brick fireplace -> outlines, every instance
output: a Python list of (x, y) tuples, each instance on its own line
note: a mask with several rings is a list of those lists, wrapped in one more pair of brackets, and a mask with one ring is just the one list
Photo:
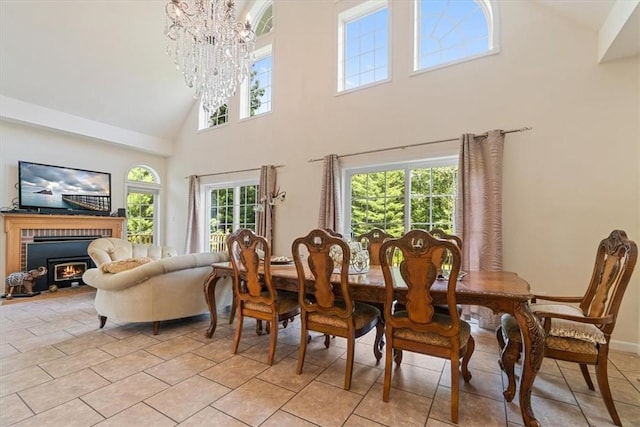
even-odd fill
[[(119, 217), (91, 216), (49, 215), (3, 213), (3, 217), (5, 236), (5, 269), (3, 277), (13, 272), (27, 270), (27, 245), (39, 240), (72, 240), (81, 240), (88, 235), (92, 238), (101, 237), (122, 237), (125, 218)], [(60, 253), (60, 258), (65, 258), (64, 253)]]

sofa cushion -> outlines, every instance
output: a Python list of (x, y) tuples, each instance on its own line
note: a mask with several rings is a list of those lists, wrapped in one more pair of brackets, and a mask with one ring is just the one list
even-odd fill
[(100, 267), (101, 270), (106, 273), (117, 273), (129, 270), (148, 263), (154, 260), (149, 257), (139, 257), (137, 258), (129, 258), (110, 262), (102, 264)]

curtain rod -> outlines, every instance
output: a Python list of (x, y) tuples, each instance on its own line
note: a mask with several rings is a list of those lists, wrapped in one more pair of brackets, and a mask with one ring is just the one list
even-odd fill
[[(202, 177), (220, 175), (236, 173), (253, 171), (262, 170), (260, 169), (262, 168), (258, 167), (257, 168), (253, 168), (238, 170), (229, 171), (213, 173), (204, 174), (196, 175), (196, 177)], [(285, 165), (276, 165), (275, 168), (280, 168), (284, 166)], [(185, 179), (189, 179), (189, 176), (186, 176)]]
[[(460, 140), (460, 136), (456, 138), (452, 138), (419, 143), (407, 145), (392, 147), (378, 149), (359, 152), (346, 154), (337, 156), (338, 158), (349, 157), (380, 152), (388, 151), (392, 150), (403, 149), (426, 145), (434, 144), (439, 143), (456, 141)], [(522, 128), (509, 130), (501, 132), (503, 134), (522, 132), (532, 130), (532, 127), (524, 127)], [(316, 162), (324, 160), (324, 158), (318, 158), (314, 159), (311, 159), (307, 162)], [(488, 132), (483, 134), (477, 135), (478, 136), (488, 136)]]

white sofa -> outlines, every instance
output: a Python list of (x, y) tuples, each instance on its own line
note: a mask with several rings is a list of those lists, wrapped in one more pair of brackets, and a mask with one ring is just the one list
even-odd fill
[[(84, 283), (97, 289), (95, 305), (100, 321), (100, 328), (104, 327), (107, 318), (127, 322), (153, 322), (153, 332), (157, 335), (160, 321), (187, 317), (209, 312), (204, 293), (204, 281), (212, 270), (211, 263), (229, 261), (228, 252), (200, 253), (178, 255), (174, 248), (130, 243), (124, 240), (115, 238), (99, 238), (89, 244), (88, 253), (97, 266), (86, 271), (83, 276)], [(216, 287), (216, 301), (219, 308), (230, 304), (232, 297), (232, 287), (230, 279), (222, 279)]]

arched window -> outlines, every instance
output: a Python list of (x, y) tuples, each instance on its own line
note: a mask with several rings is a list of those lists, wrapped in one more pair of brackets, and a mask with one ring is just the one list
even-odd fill
[(266, 6), (261, 10), (261, 14), (256, 22), (255, 29), (255, 33), (257, 37), (261, 36), (270, 32), (273, 28), (273, 5), (269, 1)]
[(414, 71), (430, 69), (479, 57), (498, 52), (497, 22), (494, 9), (488, 0), (444, 0), (440, 1), (426, 0), (416, 0), (415, 7)]
[(127, 228), (126, 232), (128, 241), (135, 243), (154, 244), (158, 244), (159, 240), (159, 231), (158, 220), (160, 189), (161, 189), (160, 180), (158, 175), (152, 168), (145, 166), (139, 165), (130, 169), (127, 175), (126, 184), (127, 205), (126, 206)]

